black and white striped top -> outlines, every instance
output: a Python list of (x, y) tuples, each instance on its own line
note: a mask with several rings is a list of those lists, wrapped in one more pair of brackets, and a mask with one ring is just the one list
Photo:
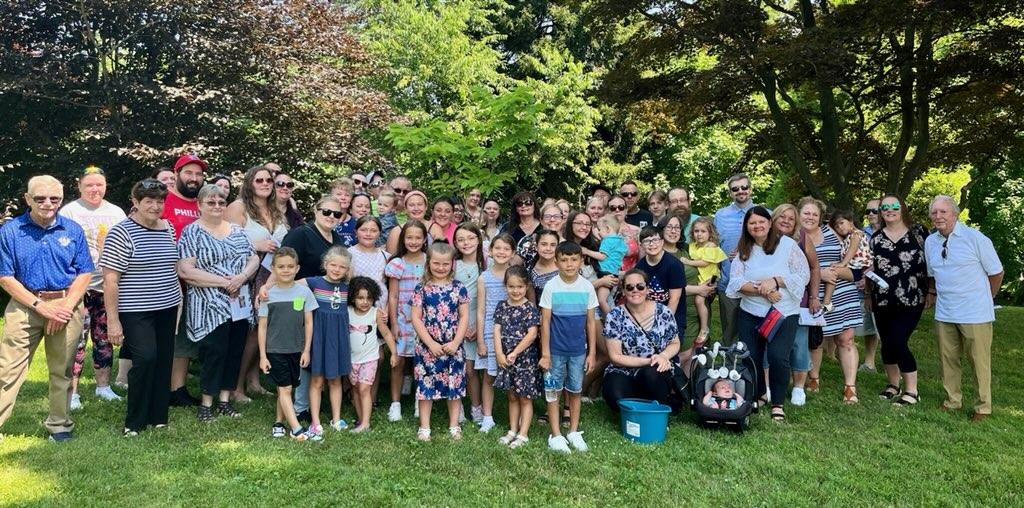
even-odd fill
[(121, 273), (118, 289), (118, 312), (142, 312), (160, 310), (179, 305), (182, 297), (176, 267), (178, 257), (173, 226), (168, 222), (166, 229), (149, 229), (129, 218), (113, 226), (106, 236), (98, 265)]
[[(197, 269), (219, 276), (232, 277), (242, 272), (250, 256), (255, 256), (255, 251), (248, 237), (240, 226), (232, 224), (229, 235), (222, 239), (216, 238), (196, 222), (185, 227), (178, 243), (178, 252), (181, 259), (195, 258)], [(193, 341), (200, 341), (220, 325), (232, 319), (230, 297), (224, 289), (217, 287), (202, 287), (187, 285), (187, 298), (185, 307), (188, 338)], [(239, 292), (238, 298), (242, 307), (252, 308), (248, 288), (246, 284)], [(248, 317), (252, 322), (252, 311)]]

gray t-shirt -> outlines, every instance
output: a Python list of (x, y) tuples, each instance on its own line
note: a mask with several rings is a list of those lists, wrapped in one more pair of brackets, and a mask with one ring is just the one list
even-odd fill
[(311, 290), (306, 285), (294, 284), (289, 288), (282, 288), (275, 285), (269, 289), (267, 299), (261, 303), (258, 312), (259, 317), (268, 319), (267, 325), (266, 348), (266, 353), (302, 353), (304, 346), (305, 338), (304, 313), (313, 311), (318, 308), (318, 304)]

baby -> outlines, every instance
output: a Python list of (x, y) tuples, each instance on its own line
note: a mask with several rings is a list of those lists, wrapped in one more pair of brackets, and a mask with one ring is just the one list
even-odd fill
[(396, 194), (391, 189), (385, 188), (380, 191), (377, 201), (377, 211), (378, 217), (381, 223), (381, 233), (378, 240), (378, 247), (382, 247), (385, 243), (391, 230), (398, 225), (398, 221), (395, 209), (397, 198)]
[(734, 386), (732, 381), (725, 379), (720, 379), (713, 384), (711, 391), (710, 391), (703, 397), (703, 404), (708, 407), (719, 409), (737, 409), (743, 402), (743, 397), (734, 392)]

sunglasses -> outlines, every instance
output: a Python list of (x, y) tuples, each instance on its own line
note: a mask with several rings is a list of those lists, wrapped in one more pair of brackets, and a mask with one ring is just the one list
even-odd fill
[(366, 186), (366, 182), (364, 181), (358, 180), (354, 180), (353, 182), (354, 186), (359, 187), (364, 187)]
[(150, 190), (154, 189), (165, 190), (168, 188), (164, 183), (154, 179), (144, 179), (140, 184), (141, 189), (146, 190)]
[(375, 181), (377, 182), (370, 183), (369, 186), (371, 188), (378, 188), (383, 186), (384, 185), (383, 181)]
[(398, 188), (394, 188), (392, 189), (396, 194), (400, 195), (404, 195), (411, 191), (408, 189)]
[(516, 207), (531, 206), (535, 203), (531, 200), (523, 200), (516, 203)]
[(326, 209), (321, 209), (318, 210), (321, 212), (322, 216), (327, 217), (332, 216), (337, 219), (341, 219), (345, 212)]
[(615, 212), (623, 211), (627, 210), (625, 205), (612, 205), (608, 207), (610, 211)]
[(256, 184), (262, 184), (273, 183), (273, 178), (264, 178), (260, 177), (262, 178), (254, 178), (253, 182)]
[(901, 207), (899, 203), (895, 203), (891, 204), (883, 204), (878, 207), (882, 211), (897, 211), (901, 209)]
[(620, 195), (626, 198), (632, 198), (637, 196), (639, 194), (636, 192), (621, 192)]
[(207, 201), (204, 201), (204, 205), (205, 205), (212, 208), (224, 207), (228, 204), (225, 200), (211, 200)]
[(733, 192), (747, 191), (751, 188), (749, 184), (747, 185), (743, 185), (730, 187), (730, 190)]
[(949, 238), (947, 237), (944, 241), (942, 245), (941, 257), (945, 260), (947, 259), (948, 253), (948, 242)]
[(283, 188), (294, 189), (295, 187), (295, 182), (293, 181), (287, 181), (289, 182), (282, 181), (278, 181), (274, 184), (279, 188)]
[(879, 213), (879, 209), (877, 208), (867, 208), (866, 210), (865, 208), (865, 213), (869, 215), (872, 214), (877, 214)]
[(630, 292), (635, 291), (644, 291), (647, 289), (647, 285), (643, 283), (637, 284), (626, 284), (623, 286), (625, 290)]
[(94, 166), (89, 166), (84, 169), (83, 176), (88, 175), (97, 174), (101, 175), (105, 175), (105, 173), (100, 167)]
[(31, 199), (38, 204), (42, 204), (48, 201), (52, 204), (59, 204), (64, 198), (60, 196), (33, 196)]

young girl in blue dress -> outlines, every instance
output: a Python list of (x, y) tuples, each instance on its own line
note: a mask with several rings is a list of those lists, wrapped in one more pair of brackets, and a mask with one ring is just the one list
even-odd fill
[(477, 343), (478, 359), (476, 363), (476, 370), (483, 370), (481, 391), (483, 420), (481, 424), (481, 432), (487, 432), (494, 426), (493, 415), (494, 390), (493, 386), (494, 378), (497, 374), (497, 363), (495, 354), (493, 328), (494, 311), (499, 303), (507, 298), (503, 281), (507, 268), (515, 253), (514, 240), (509, 234), (500, 234), (492, 240), (490, 246), (491, 266), (480, 275), (476, 288), (478, 297), (477, 322), (482, 324), (478, 329), (479, 337)]
[(458, 422), (461, 399), (465, 394), (465, 368), (462, 344), (467, 330), (469, 298), (466, 288), (453, 277), (453, 265), (455, 249), (443, 242), (435, 242), (428, 250), (426, 262), (427, 268), (421, 283), (415, 288), (412, 299), (412, 323), (418, 338), (415, 348), (414, 373), (420, 425), (416, 437), (422, 441), (430, 441), (430, 418), (433, 400), (446, 400), (449, 414), (449, 432), (453, 440), (460, 440), (463, 436)]
[[(482, 243), (483, 235), (478, 226), (471, 222), (466, 222), (459, 225), (454, 233), (456, 253), (455, 278), (466, 287), (470, 297), (469, 304), (469, 319), (465, 342), (463, 344), (466, 361), (467, 390), (471, 401), (471, 418), (474, 423), (481, 424), (484, 420), (481, 397), (481, 381), (476, 371), (476, 362), (478, 358), (478, 297), (477, 286), (480, 275), (486, 268)], [(460, 423), (465, 419), (460, 416)]]
[(333, 246), (323, 256), (324, 276), (310, 277), (303, 280), (313, 293), (319, 306), (313, 313), (313, 336), (310, 353), (310, 386), (298, 388), (309, 390), (311, 420), (310, 431), (321, 436), (323, 432), (320, 420), (321, 393), (325, 379), (328, 385), (331, 413), (330, 427), (341, 432), (349, 426), (341, 417), (342, 405), (342, 378), (350, 374), (351, 368), (348, 310), (348, 276), (351, 264), (351, 257), (348, 251), (340, 246)]

